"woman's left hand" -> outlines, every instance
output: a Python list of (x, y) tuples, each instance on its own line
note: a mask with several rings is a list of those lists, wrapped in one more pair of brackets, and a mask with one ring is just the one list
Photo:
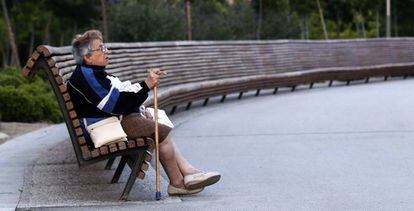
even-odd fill
[(153, 119), (153, 117), (150, 112), (146, 109), (144, 113), (144, 116), (148, 119)]

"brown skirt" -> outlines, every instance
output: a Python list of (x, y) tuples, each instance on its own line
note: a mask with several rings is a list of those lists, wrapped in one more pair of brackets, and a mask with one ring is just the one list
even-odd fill
[[(154, 139), (155, 139), (155, 121), (152, 119), (147, 118), (139, 113), (132, 113), (122, 118), (121, 124), (123, 128), (129, 139), (133, 139), (141, 137), (150, 137)], [(158, 124), (159, 142), (160, 144), (167, 137), (171, 130), (171, 128), (167, 126), (162, 124)]]

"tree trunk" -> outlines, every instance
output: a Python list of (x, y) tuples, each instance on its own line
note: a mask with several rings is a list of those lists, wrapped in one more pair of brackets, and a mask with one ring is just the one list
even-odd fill
[(301, 22), (300, 26), (301, 32), (301, 38), (302, 40), (305, 39), (305, 35), (306, 37), (305, 32), (306, 34), (305, 29), (305, 19), (304, 14), (301, 18)]
[(107, 17), (106, 4), (106, 0), (101, 0), (101, 6), (103, 22), (104, 35), (104, 39), (107, 43), (109, 40), (108, 36), (109, 38), (108, 24)]
[(324, 33), (325, 39), (329, 39), (328, 36), (327, 30), (326, 27), (324, 18), (323, 11), (321, 7), (320, 2), (321, 1), (317, 0), (317, 4), (319, 11), (321, 22)]
[(1, 49), (2, 59), (2, 65), (3, 67), (8, 65), (8, 64), (7, 49), (3, 48)]
[(380, 37), (380, 22), (379, 17), (380, 19), (379, 14), (379, 10), (377, 7), (376, 12), (376, 36), (377, 38)]
[(46, 44), (50, 44), (50, 32), (51, 16), (52, 14), (49, 12), (47, 16), (48, 17), (47, 20), (46, 25), (44, 31), (44, 36), (43, 43)]
[(307, 20), (307, 15), (306, 12), (303, 16), (302, 14), (301, 21), (301, 39), (309, 39), (309, 32)]
[(357, 18), (355, 23), (357, 32), (357, 38), (360, 38), (361, 36), (360, 24), (358, 23), (360, 23), (358, 18)]
[(365, 23), (364, 18), (362, 14), (361, 9), (359, 11), (360, 22), (362, 30), (363, 36), (363, 38), (366, 38), (366, 36)]
[(34, 24), (35, 23), (31, 22), (30, 31), (30, 39), (28, 57), (30, 57), (32, 54), (34, 50), (34, 40), (35, 36), (34, 31)]
[(188, 40), (192, 40), (192, 32), (191, 15), (191, 4), (190, 0), (186, 0), (185, 3), (185, 10), (187, 22), (187, 38)]
[(11, 45), (6, 45), (6, 47), (4, 51), (5, 58), (5, 62), (4, 64), (5, 66), (9, 66), (11, 65), (10, 60), (11, 62), (11, 57), (10, 53), (11, 55), (11, 49), (10, 51)]
[(64, 44), (64, 34), (62, 33), (60, 37), (60, 46), (63, 46)]
[(394, 36), (397, 37), (399, 36), (398, 21), (398, 16), (397, 5), (397, 1), (394, 1), (393, 10), (393, 18), (394, 16), (393, 20), (394, 24), (393, 22), (394, 28)]
[(391, 7), (390, 9), (391, 5), (391, 4), (390, 0), (387, 0), (386, 3), (387, 7), (386, 8), (386, 37), (391, 37)]
[(305, 14), (305, 30), (306, 34), (305, 32), (305, 38), (308, 39), (309, 39), (309, 27), (308, 18), (308, 14)]
[(16, 46), (15, 38), (11, 25), (8, 14), (7, 6), (5, 0), (1, 0), (3, 13), (4, 15), (5, 20), (8, 33), (9, 37), (10, 46), (12, 51), (12, 65), (18, 68), (20, 68), (20, 61), (18, 53), (17, 44)]
[(259, 40), (261, 39), (261, 30), (262, 26), (263, 12), (263, 7), (262, 0), (259, 0), (259, 12), (258, 19), (257, 28), (256, 35), (256, 39)]
[(73, 22), (73, 32), (74, 30), (73, 34), (77, 34), (78, 27), (76, 22), (77, 21)]
[(340, 37), (341, 27), (340, 16), (337, 10), (336, 15), (336, 26), (337, 24), (336, 37), (338, 38)]

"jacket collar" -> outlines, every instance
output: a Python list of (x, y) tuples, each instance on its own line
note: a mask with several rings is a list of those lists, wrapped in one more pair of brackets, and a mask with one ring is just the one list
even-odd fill
[(84, 64), (80, 65), (88, 68), (91, 68), (95, 70), (104, 70), (105, 68), (105, 66), (101, 66), (91, 65)]

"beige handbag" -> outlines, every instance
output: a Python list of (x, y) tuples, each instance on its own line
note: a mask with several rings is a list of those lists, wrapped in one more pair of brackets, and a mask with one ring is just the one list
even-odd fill
[(120, 120), (116, 117), (114, 116), (102, 120), (97, 122), (90, 125), (87, 125), (86, 119), (84, 119), (84, 123), (87, 130), (94, 144), (95, 148), (101, 147), (101, 146), (123, 141), (127, 141), (127, 135), (122, 128)]

